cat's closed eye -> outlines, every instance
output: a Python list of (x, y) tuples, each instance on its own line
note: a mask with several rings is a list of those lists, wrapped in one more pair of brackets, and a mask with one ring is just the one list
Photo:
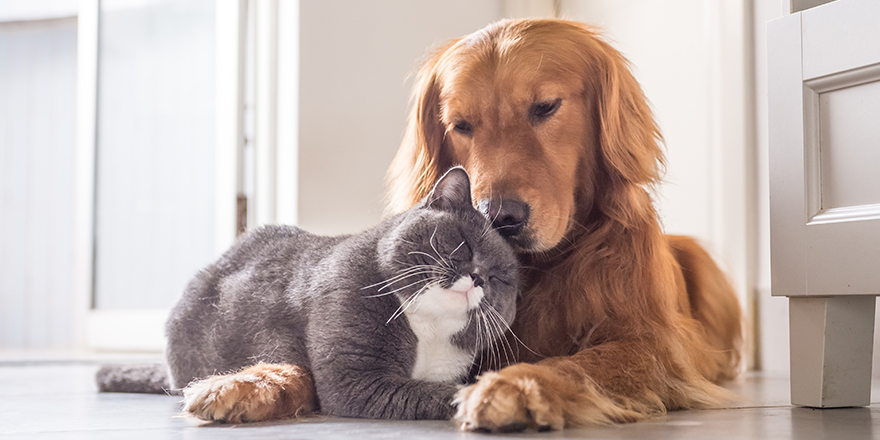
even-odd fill
[(449, 253), (449, 258), (454, 262), (468, 262), (472, 261), (473, 257), (473, 252), (470, 243), (466, 241), (462, 241), (458, 246)]
[(512, 285), (512, 281), (509, 280), (498, 276), (493, 275), (489, 275), (489, 282), (497, 282), (505, 285), (510, 286)]

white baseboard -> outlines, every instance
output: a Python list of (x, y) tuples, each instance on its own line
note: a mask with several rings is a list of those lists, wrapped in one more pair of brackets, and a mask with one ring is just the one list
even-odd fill
[(87, 348), (96, 350), (125, 351), (162, 352), (165, 347), (164, 327), (169, 313), (168, 309), (147, 309), (145, 310), (91, 310), (88, 314), (87, 319), (86, 340)]

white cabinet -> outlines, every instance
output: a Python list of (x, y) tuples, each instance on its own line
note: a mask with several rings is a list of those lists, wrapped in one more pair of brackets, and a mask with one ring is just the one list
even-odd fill
[(880, 295), (880, 3), (875, 0), (840, 0), (776, 20), (768, 24), (768, 67), (770, 135), (771, 253), (772, 295), (790, 297), (792, 404), (814, 407), (864, 406), (870, 404), (870, 389), (875, 295)]

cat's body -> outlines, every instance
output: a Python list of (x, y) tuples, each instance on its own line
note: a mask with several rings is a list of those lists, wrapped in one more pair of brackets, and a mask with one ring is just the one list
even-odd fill
[[(448, 418), (453, 414), (452, 397), (470, 370), (477, 353), (488, 348), (513, 319), (517, 292), (516, 256), (471, 204), (467, 175), (460, 169), (454, 169), (438, 183), (435, 193), (421, 206), (389, 219), (360, 234), (336, 237), (320, 237), (290, 226), (267, 226), (247, 235), (214, 264), (197, 274), (172, 312), (167, 325), (168, 345), (166, 354), (173, 387), (182, 387), (195, 380), (242, 369), (257, 363), (292, 365), (311, 371), (322, 412), (345, 416), (406, 419)], [(187, 405), (206, 405), (207, 396), (195, 404), (187, 396)], [(191, 407), (190, 412), (205, 417)]]

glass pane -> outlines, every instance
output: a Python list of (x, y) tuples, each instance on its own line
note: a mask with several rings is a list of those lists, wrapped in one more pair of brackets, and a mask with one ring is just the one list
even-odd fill
[(105, 309), (166, 308), (172, 305), (192, 275), (212, 260), (214, 221), (214, 80), (215, 20), (213, 0), (102, 0), (100, 15), (97, 134), (96, 205), (95, 307)]

